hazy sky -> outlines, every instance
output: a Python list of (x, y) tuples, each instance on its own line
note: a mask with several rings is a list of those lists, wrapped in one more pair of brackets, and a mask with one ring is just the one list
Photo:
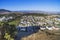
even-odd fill
[(0, 9), (6, 9), (15, 11), (16, 10), (34, 10), (47, 11), (60, 11), (60, 0), (0, 0)]

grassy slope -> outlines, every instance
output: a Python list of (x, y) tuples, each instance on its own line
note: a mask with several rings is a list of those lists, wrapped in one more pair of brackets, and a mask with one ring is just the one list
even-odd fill
[(3, 22), (0, 22), (0, 26), (3, 25)]
[(17, 19), (11, 22), (8, 23), (11, 24), (18, 26), (17, 25), (19, 24), (20, 20)]
[(40, 31), (36, 33), (26, 37), (22, 38), (22, 40), (60, 40), (60, 35), (52, 35), (54, 34), (46, 35), (48, 34), (42, 31)]

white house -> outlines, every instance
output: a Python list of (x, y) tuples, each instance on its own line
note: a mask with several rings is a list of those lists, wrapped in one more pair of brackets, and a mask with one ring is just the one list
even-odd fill
[(41, 30), (45, 30), (47, 28), (45, 26), (41, 26), (40, 28)]
[(1, 19), (0, 17), (0, 21), (2, 21), (6, 19), (6, 17), (4, 15)]
[(7, 18), (12, 19), (14, 18), (11, 16)]
[(0, 21), (2, 21), (2, 18), (0, 18)]
[(60, 21), (60, 18), (55, 18), (56, 21)]
[(59, 30), (60, 28), (56, 27), (53, 27), (54, 30)]
[(53, 30), (53, 27), (51, 26), (46, 26), (46, 29), (51, 30)]

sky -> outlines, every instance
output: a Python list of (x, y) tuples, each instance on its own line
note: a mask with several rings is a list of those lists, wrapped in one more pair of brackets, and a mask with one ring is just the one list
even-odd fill
[(33, 10), (46, 11), (58, 11), (59, 13), (60, 9), (60, 0), (0, 0), (0, 9), (5, 9), (14, 11), (25, 10)]

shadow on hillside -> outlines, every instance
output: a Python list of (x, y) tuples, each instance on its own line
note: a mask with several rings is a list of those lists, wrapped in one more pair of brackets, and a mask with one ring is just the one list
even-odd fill
[(15, 38), (15, 40), (21, 40), (21, 38), (26, 37), (35, 33), (39, 31), (40, 27), (38, 26), (31, 26), (27, 27), (18, 27), (18, 33)]

